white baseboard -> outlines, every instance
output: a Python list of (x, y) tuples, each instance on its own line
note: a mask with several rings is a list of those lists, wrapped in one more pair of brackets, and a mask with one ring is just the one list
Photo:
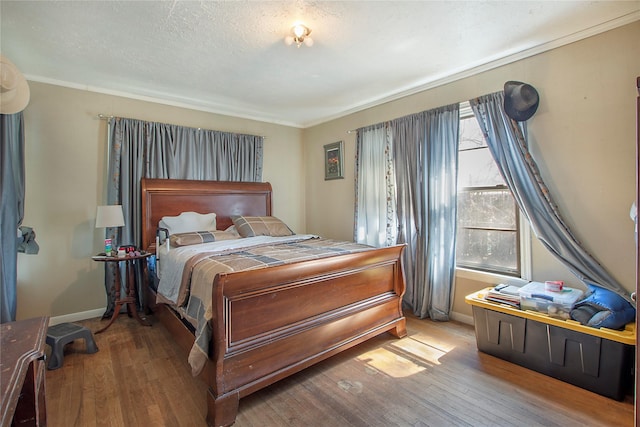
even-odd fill
[(453, 320), (470, 325), (474, 326), (474, 321), (473, 316), (471, 316), (464, 314), (452, 311), (449, 315), (450, 319)]
[(57, 325), (58, 324), (79, 321), (98, 317), (102, 317), (106, 310), (106, 306), (102, 308), (81, 312), (68, 314), (66, 315), (51, 317), (49, 321), (49, 326)]

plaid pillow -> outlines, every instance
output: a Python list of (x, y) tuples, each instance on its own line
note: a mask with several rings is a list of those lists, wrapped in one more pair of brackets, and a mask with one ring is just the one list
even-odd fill
[(225, 240), (236, 239), (239, 237), (226, 231), (199, 231), (197, 232), (181, 233), (170, 235), (170, 246), (175, 247), (192, 245), (196, 244), (207, 243)]
[(255, 217), (243, 216), (236, 216), (231, 218), (237, 230), (241, 237), (268, 236), (277, 237), (294, 235), (295, 234), (287, 225), (277, 218), (272, 216)]

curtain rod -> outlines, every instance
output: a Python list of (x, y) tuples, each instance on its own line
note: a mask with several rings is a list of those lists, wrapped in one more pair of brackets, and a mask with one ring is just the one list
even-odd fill
[[(115, 117), (116, 116), (111, 115), (107, 115), (100, 113), (96, 116), (97, 119), (102, 120), (109, 120)], [(262, 138), (266, 140), (268, 136), (260, 135), (243, 134), (243, 135), (256, 136), (262, 137)], [(222, 131), (219, 131), (217, 132), (237, 133), (239, 132)], [(134, 119), (135, 120), (145, 121), (149, 121), (150, 120), (146, 120)], [(201, 130), (203, 129), (199, 127), (195, 129)], [(184, 127), (188, 127), (190, 126), (186, 126)]]
[(385, 121), (372, 125), (364, 126), (360, 128), (357, 129), (347, 130), (347, 133), (351, 134), (352, 133), (357, 133), (359, 129), (362, 129), (367, 127), (376, 126), (384, 126), (385, 128), (389, 126), (390, 121)]

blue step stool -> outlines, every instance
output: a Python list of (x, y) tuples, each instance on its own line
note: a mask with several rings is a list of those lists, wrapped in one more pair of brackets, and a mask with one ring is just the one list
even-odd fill
[(52, 350), (47, 367), (50, 370), (58, 369), (63, 365), (64, 351), (65, 345), (77, 339), (85, 339), (86, 353), (91, 354), (97, 352), (98, 350), (91, 332), (88, 328), (72, 323), (61, 323), (61, 324), (50, 326), (47, 331), (46, 343), (50, 346)]

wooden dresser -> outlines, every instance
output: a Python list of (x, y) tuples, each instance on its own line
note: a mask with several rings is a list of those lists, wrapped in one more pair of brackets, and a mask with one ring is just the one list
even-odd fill
[(49, 317), (42, 317), (0, 324), (0, 390), (1, 394), (0, 427), (17, 426), (46, 426), (45, 385), (45, 342), (48, 325)]

